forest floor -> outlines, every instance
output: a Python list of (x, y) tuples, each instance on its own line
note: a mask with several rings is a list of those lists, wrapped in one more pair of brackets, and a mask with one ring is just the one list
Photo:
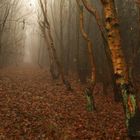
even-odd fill
[(71, 80), (74, 91), (72, 92), (67, 91), (63, 85), (60, 80), (53, 81), (47, 71), (43, 69), (35, 68), (5, 68), (0, 70), (0, 140), (127, 140), (127, 136), (125, 126), (123, 109), (121, 103), (115, 103), (113, 100), (113, 95), (110, 89), (108, 96), (103, 95), (102, 90), (100, 85), (97, 86), (95, 90), (95, 96), (97, 112), (88, 112), (86, 109), (86, 99), (83, 93), (83, 87), (85, 87), (75, 80)]

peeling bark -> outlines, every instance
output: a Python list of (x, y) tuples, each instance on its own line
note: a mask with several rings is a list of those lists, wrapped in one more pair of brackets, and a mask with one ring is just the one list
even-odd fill
[(137, 104), (136, 93), (135, 89), (134, 88), (133, 83), (130, 82), (128, 69), (126, 63), (126, 59), (125, 61), (124, 55), (122, 51), (121, 41), (119, 29), (119, 25), (115, 7), (115, 3), (114, 0), (101, 0), (102, 4), (103, 4), (103, 8), (105, 20), (105, 25), (108, 38), (109, 50), (110, 48), (112, 61), (113, 63), (114, 73), (117, 85), (120, 90), (123, 104), (124, 108), (125, 118), (126, 122), (126, 126), (128, 130), (128, 135), (131, 137), (135, 137), (140, 136), (140, 120), (140, 112)]

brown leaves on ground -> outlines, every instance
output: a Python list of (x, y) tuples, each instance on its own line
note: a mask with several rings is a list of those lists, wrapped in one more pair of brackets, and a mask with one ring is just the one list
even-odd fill
[(125, 140), (127, 139), (122, 105), (114, 102), (111, 94), (107, 96), (103, 95), (102, 92), (97, 92), (97, 90), (101, 91), (100, 85), (96, 88), (95, 95), (96, 104), (97, 110), (96, 112), (90, 112), (86, 111), (86, 99), (83, 93), (83, 86), (75, 80), (71, 80), (74, 91), (70, 92), (66, 91), (61, 81), (53, 81), (47, 71), (35, 68), (26, 69), (24, 68), (10, 68), (6, 69), (0, 70), (0, 140)]

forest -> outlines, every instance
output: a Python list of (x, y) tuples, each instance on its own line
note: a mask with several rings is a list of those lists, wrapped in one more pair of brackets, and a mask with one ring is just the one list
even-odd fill
[(140, 140), (140, 0), (0, 0), (0, 140)]

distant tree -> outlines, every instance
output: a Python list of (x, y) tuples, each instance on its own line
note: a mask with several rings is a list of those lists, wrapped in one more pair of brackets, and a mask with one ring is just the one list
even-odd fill
[[(1, 6), (3, 8), (3, 15), (1, 15), (2, 19), (0, 19), (0, 54), (2, 53), (2, 44), (1, 43), (2, 43), (2, 36), (3, 36), (4, 29), (10, 12), (10, 8), (12, 8), (10, 7), (10, 3), (7, 3), (5, 7), (5, 4), (2, 1)], [(3, 7), (4, 7), (4, 8)]]
[(40, 7), (43, 17), (43, 21), (40, 22), (40, 25), (42, 29), (42, 31), (44, 35), (46, 42), (47, 40), (48, 49), (50, 49), (49, 52), (49, 56), (50, 54), (51, 62), (52, 60), (54, 64), (55, 63), (58, 69), (58, 70), (60, 73), (62, 81), (68, 90), (72, 90), (71, 86), (68, 80), (67, 81), (64, 75), (63, 69), (58, 59), (56, 51), (54, 44), (54, 41), (52, 35), (50, 24), (48, 20), (47, 11), (47, 0), (39, 0)]
[(60, 9), (59, 7), (60, 11), (60, 47), (61, 51), (60, 54), (60, 58), (62, 66), (63, 68), (64, 66), (64, 36), (63, 31), (64, 33), (63, 28), (64, 30), (63, 16), (63, 12), (65, 1), (66, 0), (60, 0)]

